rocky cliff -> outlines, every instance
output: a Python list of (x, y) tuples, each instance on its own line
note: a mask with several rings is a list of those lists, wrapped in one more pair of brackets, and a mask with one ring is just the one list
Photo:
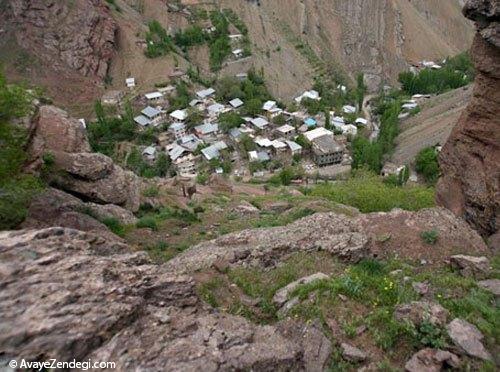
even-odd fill
[(44, 157), (49, 153), (53, 158), (54, 171), (50, 176), (51, 182), (61, 189), (79, 197), (85, 201), (94, 202), (100, 204), (111, 204), (121, 206), (133, 212), (139, 210), (141, 181), (134, 173), (125, 170), (114, 163), (112, 159), (102, 154), (92, 153), (85, 130), (79, 121), (68, 116), (66, 112), (53, 106), (41, 106), (32, 120), (29, 128), (30, 136), (27, 150), (29, 155), (29, 163), (28, 168), (32, 171), (39, 171), (44, 163)]
[(500, 2), (496, 0), (472, 0), (467, 2), (464, 8), (465, 16), (475, 21), (477, 30), (471, 51), (477, 71), (475, 86), (472, 101), (454, 129), (440, 156), (442, 175), (437, 188), (437, 200), (439, 204), (448, 208), (458, 215), (463, 217), (486, 238), (490, 238), (490, 245), (496, 249), (500, 248), (500, 191), (499, 187), (500, 179), (500, 27), (498, 21), (500, 14)]

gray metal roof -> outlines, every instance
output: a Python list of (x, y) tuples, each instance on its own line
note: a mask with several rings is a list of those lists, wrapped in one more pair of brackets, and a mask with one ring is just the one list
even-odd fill
[(151, 121), (146, 117), (142, 115), (135, 117), (134, 120), (136, 123), (142, 126), (147, 126), (151, 124)]
[(150, 106), (148, 106), (142, 110), (141, 113), (145, 116), (151, 119), (161, 114), (162, 113), (158, 110)]

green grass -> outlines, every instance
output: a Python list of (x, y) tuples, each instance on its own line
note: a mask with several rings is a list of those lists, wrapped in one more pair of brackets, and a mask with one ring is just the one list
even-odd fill
[(155, 231), (159, 230), (158, 229), (158, 225), (157, 221), (154, 217), (150, 216), (143, 216), (145, 217), (140, 218), (137, 223), (136, 226), (138, 228), (149, 228)]
[(117, 218), (112, 217), (108, 217), (101, 220), (102, 223), (106, 225), (112, 232), (121, 237), (125, 236), (125, 228), (120, 222)]
[(321, 184), (314, 187), (310, 190), (310, 195), (323, 197), (339, 203), (349, 205), (357, 208), (364, 213), (384, 211), (386, 212), (396, 208), (413, 211), (434, 206), (434, 189), (429, 187), (415, 186), (411, 186), (399, 187), (385, 184), (380, 177), (364, 171), (360, 171), (355, 173), (349, 180), (332, 183)]

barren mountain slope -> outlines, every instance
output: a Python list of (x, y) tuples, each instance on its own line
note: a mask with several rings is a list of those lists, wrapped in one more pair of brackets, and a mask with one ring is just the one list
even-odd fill
[(410, 164), (415, 158), (419, 151), (428, 146), (443, 145), (447, 140), (454, 126), (457, 122), (470, 100), (472, 95), (472, 88), (471, 86), (455, 90), (433, 98), (422, 104), (420, 113), (404, 121), (400, 124), (401, 132), (396, 141), (396, 148), (392, 157), (392, 161), (397, 164)]

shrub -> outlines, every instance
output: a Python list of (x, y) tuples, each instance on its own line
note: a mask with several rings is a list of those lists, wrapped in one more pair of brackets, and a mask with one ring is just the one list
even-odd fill
[(123, 226), (117, 218), (111, 217), (110, 217), (102, 219), (102, 223), (105, 225), (114, 233), (119, 236), (124, 236), (125, 234), (125, 230)]
[(424, 231), (421, 233), (421, 237), (424, 242), (430, 245), (435, 245), (437, 242), (439, 235), (437, 231), (435, 230), (430, 230), (428, 231)]
[(158, 21), (154, 20), (148, 24), (149, 30), (146, 34), (146, 38), (147, 46), (145, 54), (148, 58), (154, 58), (166, 55), (170, 52), (174, 50), (174, 46), (172, 40), (165, 30)]
[(159, 194), (159, 190), (157, 186), (150, 186), (143, 192), (143, 196), (148, 197), (157, 197)]
[(141, 218), (140, 218), (136, 225), (137, 228), (149, 228), (155, 231), (159, 230), (158, 229), (158, 227), (157, 222), (155, 218), (151, 216), (145, 216)]
[(436, 150), (432, 147), (428, 147), (421, 150), (418, 154), (416, 158), (416, 171), (423, 176), (426, 181), (431, 184), (435, 184), (439, 177), (440, 172), (438, 160), (438, 156)]

